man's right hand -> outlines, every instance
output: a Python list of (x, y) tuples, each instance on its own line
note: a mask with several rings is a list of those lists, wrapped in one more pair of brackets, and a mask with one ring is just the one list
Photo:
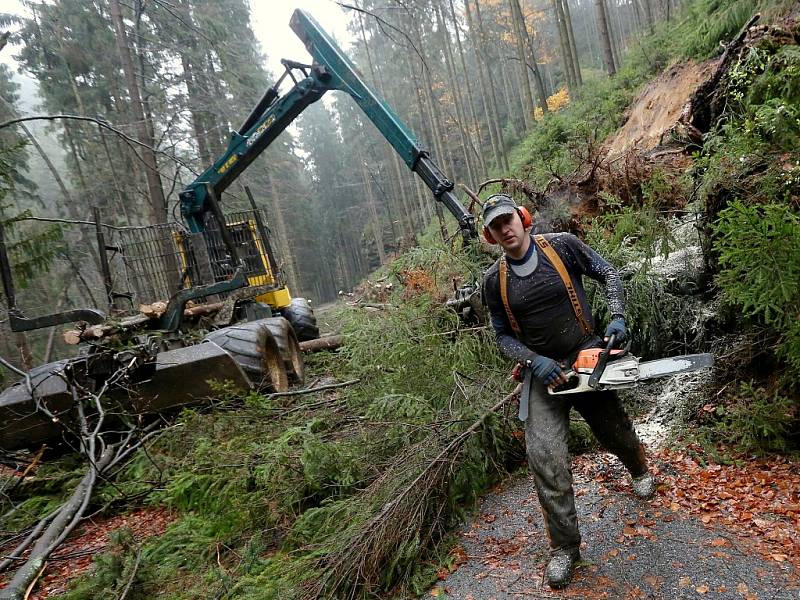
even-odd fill
[(567, 383), (567, 379), (563, 373), (561, 368), (557, 362), (550, 358), (539, 355), (531, 361), (530, 367), (535, 377), (547, 386), (552, 386)]

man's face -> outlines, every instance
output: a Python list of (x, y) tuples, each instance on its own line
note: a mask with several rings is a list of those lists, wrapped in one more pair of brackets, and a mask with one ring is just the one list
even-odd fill
[(522, 247), (527, 236), (523, 227), (522, 222), (516, 210), (514, 213), (501, 215), (491, 221), (489, 228), (494, 238), (506, 252), (513, 255), (519, 252)]

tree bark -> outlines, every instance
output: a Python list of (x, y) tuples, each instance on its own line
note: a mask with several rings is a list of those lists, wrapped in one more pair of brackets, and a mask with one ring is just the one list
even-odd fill
[(569, 0), (561, 0), (570, 49), (571, 56), (573, 64), (573, 68), (576, 79), (576, 83), (579, 87), (583, 83), (574, 32), (569, 5)]
[(499, 124), (499, 110), (495, 91), (496, 87), (493, 78), (488, 57), (486, 37), (478, 0), (474, 0), (475, 19), (477, 23), (477, 29), (473, 29), (469, 0), (464, 0), (467, 8), (467, 14), (470, 29), (477, 31), (477, 48), (476, 52), (478, 64), (485, 72), (481, 80), (481, 88), (484, 93), (488, 110), (487, 115), (491, 131), (493, 130), (497, 167), (508, 172), (509, 168), (505, 152), (505, 146), (502, 134), (502, 129)]
[(577, 84), (574, 72), (570, 46), (562, 8), (560, 0), (551, 0), (551, 6), (553, 11), (560, 44), (563, 68), (568, 87), (574, 93)]
[(271, 208), (272, 208), (271, 215), (274, 219), (288, 282), (291, 288), (298, 289), (298, 284), (295, 265), (293, 256), (289, 242), (289, 235), (278, 198), (279, 194), (274, 178), (270, 172), (266, 170), (266, 175), (270, 192)]
[[(447, 73), (455, 107), (459, 137), (467, 173), (467, 179), (471, 185), (477, 182), (473, 161), (473, 156), (470, 150), (471, 143), (468, 134), (465, 130), (466, 126), (466, 116), (460, 87), (457, 82), (455, 61), (452, 52), (449, 34), (446, 28), (444, 16), (438, 4), (436, 8), (437, 24), (442, 42)], [(451, 176), (456, 178), (456, 172)]]
[(609, 76), (613, 76), (616, 72), (616, 67), (612, 49), (606, 8), (603, 0), (595, 0), (596, 17), (598, 26), (599, 36), (601, 47), (603, 51), (603, 57), (604, 65)]
[(522, 30), (528, 53), (528, 62), (527, 66), (533, 71), (538, 102), (545, 118), (549, 111), (547, 104), (547, 95), (537, 60), (533, 41), (527, 29), (521, 7), (518, 0), (512, 0), (520, 17), (523, 28)]
[(480, 171), (483, 176), (487, 173), (487, 167), (484, 155), (482, 151), (483, 142), (481, 138), (481, 130), (480, 125), (476, 117), (476, 113), (474, 101), (474, 94), (471, 82), (472, 78), (467, 70), (464, 50), (461, 40), (459, 29), (459, 25), (452, 0), (448, 0), (450, 11), (450, 15), (453, 22), (460, 61), (463, 74), (467, 90), (468, 102), (466, 103), (469, 114), (469, 121), (472, 127), (474, 144), (477, 149), (477, 155)]
[(149, 132), (144, 112), (144, 108), (130, 51), (130, 47), (124, 24), (119, 0), (110, 0), (110, 11), (116, 35), (117, 48), (120, 55), (121, 63), (131, 99), (131, 108), (136, 121), (135, 125), (139, 141), (150, 147), (142, 147), (141, 154), (145, 167), (145, 172), (151, 204), (151, 215), (153, 223), (163, 223), (167, 221), (167, 209), (156, 158), (153, 149), (154, 141)]
[(519, 77), (522, 89), (523, 115), (524, 130), (528, 131), (532, 127), (534, 119), (534, 106), (530, 80), (528, 73), (523, 32), (525, 26), (518, 0), (508, 0), (513, 28), (514, 38), (517, 56), (519, 63)]
[[(386, 155), (392, 166), (394, 175), (393, 186), (396, 191), (394, 196), (399, 202), (402, 208), (403, 218), (401, 219), (400, 226), (409, 239), (413, 239), (413, 220), (414, 216), (413, 205), (409, 205), (404, 188), (403, 181), (403, 173), (401, 168), (400, 161), (394, 149), (390, 148), (386, 150)], [(377, 73), (372, 60), (371, 53), (366, 37), (362, 14), (359, 11), (359, 25), (365, 49), (369, 71), (374, 85), (378, 86), (378, 91), (385, 97), (385, 87), (382, 80)]]

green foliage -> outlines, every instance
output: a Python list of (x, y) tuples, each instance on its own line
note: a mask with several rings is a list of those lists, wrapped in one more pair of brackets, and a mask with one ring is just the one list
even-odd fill
[(114, 600), (118, 598), (129, 582), (134, 583), (136, 577), (138, 550), (132, 533), (127, 527), (110, 533), (107, 551), (94, 557), (95, 570), (91, 578), (82, 579), (69, 591), (61, 597), (65, 600), (79, 600), (85, 598), (91, 598), (95, 600)]
[(798, 316), (800, 312), (800, 215), (788, 205), (774, 204), (748, 206), (736, 200), (720, 213), (720, 219), (714, 226), (714, 247), (719, 255), (720, 272), (717, 277), (718, 284), (727, 301), (741, 310), (742, 314), (772, 327), (783, 336), (778, 351), (792, 368), (795, 377), (800, 376), (800, 345), (798, 341)]
[(7, 147), (0, 147), (0, 224), (4, 229), (6, 248), (13, 271), (15, 287), (23, 289), (38, 275), (47, 271), (55, 255), (63, 250), (63, 230), (59, 225), (55, 225), (33, 232), (25, 228), (23, 221), (32, 215), (29, 210), (9, 212), (13, 205), (5, 203), (9, 200), (14, 200), (19, 187), (17, 171), (24, 165), (24, 143), (19, 142)]
[(691, 4), (686, 14), (683, 29), (686, 34), (683, 40), (683, 50), (686, 56), (691, 58), (704, 59), (718, 52), (720, 43), (729, 41), (744, 25), (757, 10), (761, 3), (757, 0), (702, 0)]
[(727, 447), (743, 453), (761, 455), (772, 452), (786, 452), (790, 450), (789, 435), (796, 430), (800, 416), (800, 406), (790, 398), (781, 394), (777, 391), (770, 391), (751, 382), (739, 382), (737, 390), (729, 394), (725, 402), (718, 404), (710, 415), (692, 432), (693, 436), (707, 448), (711, 448), (721, 443)]
[[(681, 242), (675, 239), (676, 220), (661, 213), (656, 206), (665, 198), (667, 188), (662, 175), (657, 174), (643, 184), (644, 203), (640, 206), (624, 205), (614, 195), (606, 194), (602, 195), (603, 213), (585, 225), (587, 243), (619, 269), (622, 275), (626, 296), (626, 315), (635, 352), (646, 357), (662, 355), (676, 345), (682, 347), (688, 335), (693, 334), (697, 324), (698, 298), (673, 291), (668, 278), (654, 271), (652, 264), (680, 246)], [(604, 290), (593, 281), (587, 281), (586, 290), (593, 312), (600, 322), (607, 322), (609, 317)]]

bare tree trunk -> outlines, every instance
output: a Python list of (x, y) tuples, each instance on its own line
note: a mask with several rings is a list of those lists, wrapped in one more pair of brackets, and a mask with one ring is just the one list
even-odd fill
[(207, 146), (202, 116), (199, 113), (198, 93), (197, 93), (192, 66), (188, 56), (182, 53), (181, 58), (184, 75), (184, 80), (187, 90), (189, 109), (193, 129), (198, 148), (198, 155), (202, 165), (211, 165), (211, 155)]
[(558, 34), (565, 77), (567, 81), (568, 87), (573, 94), (577, 85), (576, 77), (574, 72), (570, 46), (562, 8), (560, 0), (551, 0), (551, 4)]
[(472, 78), (468, 72), (466, 66), (465, 55), (460, 36), (459, 25), (452, 0), (448, 0), (450, 10), (450, 14), (454, 27), (458, 51), (461, 65), (467, 90), (468, 102), (466, 103), (469, 114), (469, 120), (474, 133), (473, 138), (478, 151), (477, 156), (481, 173), (484, 175), (488, 172), (484, 156), (482, 150), (483, 143), (480, 134), (480, 125), (477, 120), (474, 102), (474, 95), (472, 85)]
[(148, 130), (147, 122), (145, 118), (144, 109), (130, 51), (130, 47), (123, 21), (119, 0), (110, 0), (110, 11), (116, 35), (117, 46), (123, 70), (131, 99), (131, 106), (136, 122), (137, 138), (147, 147), (142, 147), (141, 153), (144, 164), (151, 204), (152, 223), (162, 223), (167, 221), (167, 210), (156, 158), (153, 149), (154, 141)]
[(286, 274), (289, 286), (293, 289), (298, 289), (298, 284), (294, 260), (291, 248), (289, 245), (289, 235), (283, 215), (279, 200), (279, 193), (272, 174), (268, 171), (265, 172), (268, 184), (271, 204), (271, 216), (274, 220)]
[(600, 42), (603, 52), (604, 65), (609, 76), (613, 76), (616, 72), (616, 68), (612, 48), (606, 10), (604, 0), (595, 0), (596, 16), (598, 26)]
[(523, 33), (525, 26), (523, 17), (517, 0), (508, 0), (512, 23), (517, 56), (519, 63), (519, 74), (520, 84), (522, 88), (523, 118), (524, 127), (526, 131), (530, 130), (533, 124), (534, 118), (534, 107), (530, 81), (528, 73)]
[[(474, 0), (475, 15), (478, 27), (477, 30), (478, 34), (479, 46), (481, 50), (479, 58), (479, 64), (482, 64), (486, 72), (486, 82), (488, 86), (488, 116), (492, 129), (493, 127), (497, 146), (498, 160), (497, 166), (505, 171), (509, 170), (502, 133), (502, 129), (499, 123), (499, 113), (498, 104), (495, 91), (495, 86), (488, 58), (488, 54), (485, 31), (483, 24), (478, 0)], [(469, 7), (467, 12), (468, 18), (471, 22)], [(465, 0), (465, 6), (469, 6), (469, 0)], [(485, 90), (487, 89), (482, 82), (481, 87)], [(472, 29), (471, 23), (469, 28)]]
[(23, 366), (24, 370), (29, 371), (34, 367), (34, 358), (26, 336), (24, 332), (14, 332), (14, 336), (15, 344), (19, 354), (19, 357)]
[(386, 254), (384, 244), (382, 227), (375, 203), (374, 195), (363, 157), (359, 151), (359, 160), (361, 164), (361, 174), (362, 180), (366, 194), (366, 199), (370, 215), (371, 226), (375, 240), (379, 261), (382, 266), (386, 263)]
[[(410, 203), (410, 199), (406, 198), (406, 195), (403, 183), (403, 172), (400, 164), (400, 160), (394, 150), (390, 148), (386, 150), (387, 159), (391, 162), (394, 174), (394, 180), (390, 182), (395, 191), (395, 197), (399, 200), (403, 215), (400, 225), (406, 236), (413, 239), (413, 232), (414, 226), (413, 222), (414, 216), (413, 204)], [(369, 44), (367, 42), (363, 20), (363, 16), (359, 12), (359, 25), (366, 53), (368, 66), (373, 83), (378, 87), (378, 91), (385, 97), (386, 91), (382, 78), (376, 70), (373, 63)]]
[[(56, 182), (67, 204), (71, 206), (74, 204), (73, 200), (63, 181), (54, 165), (37, 140), (29, 128), (23, 123), (19, 123), (20, 128), (23, 130), (38, 154), (42, 159)], [(15, 111), (12, 105), (0, 95), (0, 101), (9, 112), (10, 116), (15, 117), (19, 116)]]
[(521, 21), (523, 34), (528, 53), (528, 62), (527, 66), (533, 71), (538, 102), (544, 116), (548, 115), (547, 96), (537, 59), (533, 42), (527, 29), (519, 0), (512, 0)]
[(644, 10), (646, 21), (651, 35), (654, 31), (654, 17), (652, 9), (651, 0), (633, 0), (636, 1), (641, 1)]
[(570, 49), (577, 86), (581, 86), (583, 82), (582, 78), (574, 32), (569, 5), (569, 0), (561, 0)]
[[(473, 166), (472, 154), (469, 150), (469, 145), (468, 135), (465, 130), (466, 124), (466, 118), (461, 95), (461, 90), (457, 83), (455, 64), (450, 44), (450, 40), (440, 6), (435, 7), (438, 28), (441, 36), (447, 73), (449, 81), (449, 86), (453, 94), (460, 143), (467, 173), (467, 179), (471, 185), (476, 185), (477, 180)], [(456, 177), (456, 173), (452, 173), (451, 177)]]

